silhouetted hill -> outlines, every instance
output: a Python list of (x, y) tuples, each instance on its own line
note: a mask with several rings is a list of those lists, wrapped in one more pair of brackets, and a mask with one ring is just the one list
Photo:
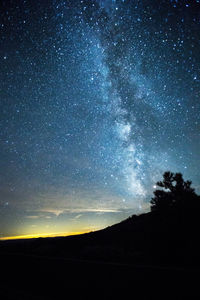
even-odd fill
[(130, 293), (138, 295), (138, 299), (154, 296), (158, 293), (157, 286), (168, 294), (168, 299), (174, 296), (180, 298), (186, 295), (190, 298), (198, 292), (197, 288), (199, 275), (199, 230), (197, 214), (194, 218), (185, 216), (172, 210), (164, 213), (153, 212), (131, 217), (119, 223), (102, 230), (76, 236), (49, 238), (41, 238), (26, 240), (5, 241), (0, 243), (1, 272), (3, 276), (1, 283), (1, 291), (2, 299), (62, 299), (64, 293), (73, 293), (73, 299), (88, 299), (89, 295), (94, 299), (118, 299), (120, 290), (122, 294), (120, 298), (129, 297)]
[(43, 256), (60, 257), (91, 260), (116, 262), (137, 263), (171, 265), (193, 265), (197, 266), (199, 258), (199, 245), (198, 241), (199, 231), (199, 223), (198, 218), (186, 217), (175, 211), (171, 210), (164, 213), (155, 212), (151, 212), (137, 216), (135, 215), (117, 224), (98, 231), (76, 236), (49, 238), (41, 238), (26, 240), (5, 241), (0, 243), (0, 252), (13, 253), (19, 253)]

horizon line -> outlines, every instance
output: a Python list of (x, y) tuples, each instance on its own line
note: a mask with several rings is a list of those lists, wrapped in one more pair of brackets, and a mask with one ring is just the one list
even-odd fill
[(41, 238), (54, 237), (63, 237), (77, 235), (88, 233), (93, 231), (91, 230), (87, 230), (89, 231), (83, 231), (71, 232), (65, 233), (67, 232), (48, 233), (34, 234), (20, 235), (12, 236), (0, 237), (0, 241), (12, 240), (27, 239)]

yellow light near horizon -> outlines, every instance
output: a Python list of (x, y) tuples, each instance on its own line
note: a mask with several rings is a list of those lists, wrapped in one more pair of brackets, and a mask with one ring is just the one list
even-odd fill
[(0, 241), (10, 240), (25, 239), (39, 238), (52, 237), (62, 237), (82, 234), (87, 233), (92, 231), (81, 231), (79, 232), (67, 232), (69, 233), (63, 232), (54, 233), (34, 234), (24, 235), (12, 236), (4, 237), (0, 237)]

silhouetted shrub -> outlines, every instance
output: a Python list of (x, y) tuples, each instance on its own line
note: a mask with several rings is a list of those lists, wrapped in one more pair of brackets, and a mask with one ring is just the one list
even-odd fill
[(157, 211), (162, 212), (172, 209), (176, 211), (184, 211), (187, 209), (188, 211), (193, 210), (199, 210), (200, 206), (200, 197), (196, 194), (194, 189), (190, 187), (192, 183), (191, 181), (184, 181), (181, 173), (164, 172), (163, 177), (163, 181), (157, 182), (157, 186), (162, 188), (162, 190), (158, 189), (154, 191), (154, 197), (150, 200), (151, 206), (151, 211)]

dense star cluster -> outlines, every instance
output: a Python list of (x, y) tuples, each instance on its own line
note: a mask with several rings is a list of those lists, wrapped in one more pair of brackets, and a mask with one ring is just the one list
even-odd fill
[(0, 233), (1, 237), (14, 235), (85, 231), (101, 228), (120, 220), (131, 214), (148, 210), (149, 203), (154, 185), (164, 171), (182, 172), (186, 179), (191, 179), (198, 193), (199, 185), (200, 113), (200, 1), (162, 0), (158, 1), (144, 0), (52, 0), (42, 1), (25, 0), (21, 1), (1, 1), (0, 38), (0, 101), (1, 108), (0, 129), (0, 151), (1, 157), (0, 180)]

